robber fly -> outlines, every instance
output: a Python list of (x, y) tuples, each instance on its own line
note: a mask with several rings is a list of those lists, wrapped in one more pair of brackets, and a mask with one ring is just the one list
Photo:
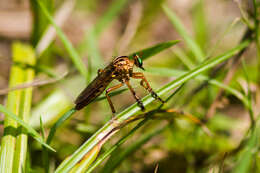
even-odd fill
[(140, 99), (136, 94), (129, 82), (131, 78), (141, 79), (140, 84), (156, 99), (157, 99), (163, 103), (165, 102), (153, 91), (148, 82), (144, 76), (142, 72), (133, 72), (134, 65), (144, 70), (142, 60), (138, 55), (134, 55), (134, 59), (132, 60), (127, 56), (121, 56), (114, 59), (108, 66), (103, 69), (98, 69), (98, 75), (81, 93), (77, 98), (75, 102), (75, 110), (79, 110), (86, 106), (90, 103), (96, 98), (103, 93), (103, 92), (107, 87), (111, 81), (115, 79), (121, 83), (106, 90), (106, 97), (111, 108), (113, 114), (116, 112), (109, 95), (109, 93), (121, 87), (125, 84), (129, 89), (133, 95), (139, 107), (144, 111), (144, 106)]

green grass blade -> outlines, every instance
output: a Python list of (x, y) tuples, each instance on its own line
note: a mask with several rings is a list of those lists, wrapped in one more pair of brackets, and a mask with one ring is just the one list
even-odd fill
[(68, 111), (60, 118), (59, 119), (52, 127), (48, 136), (47, 140), (47, 144), (50, 144), (52, 140), (57, 129), (58, 128), (69, 118), (77, 111), (75, 108), (73, 108)]
[(36, 140), (47, 148), (50, 149), (50, 150), (55, 152), (55, 150), (47, 144), (44, 141), (40, 135), (41, 134), (38, 134), (36, 130), (33, 129), (30, 125), (26, 123), (13, 113), (8, 110), (4, 106), (0, 104), (0, 112), (4, 113), (7, 117), (12, 119), (14, 120), (20, 125), (28, 131), (26, 132), (30, 135)]
[(100, 35), (107, 26), (114, 18), (118, 16), (119, 13), (127, 3), (129, 1), (127, 0), (113, 0), (113, 1), (108, 10), (97, 23), (94, 28), (95, 33), (97, 36)]
[[(127, 141), (127, 139), (131, 137), (140, 127), (144, 127), (143, 126), (149, 119), (150, 118), (146, 118), (140, 122), (128, 133), (123, 137), (114, 145), (106, 151), (100, 156), (98, 158), (89, 168), (90, 169), (87, 169), (86, 173), (90, 173), (91, 172), (98, 166), (109, 156), (112, 154), (117, 156), (118, 152), (114, 153), (114, 151), (120, 147), (123, 143)], [(183, 85), (182, 85), (171, 94), (165, 101), (167, 103), (173, 96), (179, 92)], [(152, 111), (151, 114), (146, 117), (149, 117), (155, 113), (156, 113), (156, 109), (155, 111)], [(163, 104), (162, 104), (157, 108), (158, 110), (162, 108)], [(112, 155), (111, 157), (113, 157)]]
[[(47, 144), (51, 144), (51, 142), (58, 128), (68, 119), (77, 111), (73, 108), (72, 108), (59, 118), (57, 122), (52, 126), (46, 141)], [(45, 170), (45, 172), (49, 172), (49, 156), (48, 149), (47, 151), (44, 147), (43, 154), (43, 159)]]
[[(12, 172), (15, 149), (16, 134), (17, 122), (13, 119), (7, 116), (6, 116), (4, 120), (4, 136), (2, 137), (1, 144), (0, 159), (1, 157), (0, 164), (0, 172), (5, 172), (10, 173)], [(7, 99), (6, 110), (8, 109), (10, 112), (14, 112), (15, 114), (19, 114), (19, 110), (21, 102), (21, 96), (22, 92), (23, 91), (19, 90), (17, 91), (13, 91), (8, 93)], [(9, 80), (9, 88), (14, 87), (22, 83), (24, 78), (23, 69), (19, 66), (15, 64), (13, 64), (11, 68)], [(12, 46), (13, 60), (15, 62), (19, 62), (23, 63), (23, 59), (18, 48), (17, 49), (17, 44), (13, 44)], [(2, 107), (3, 109), (4, 107), (0, 105), (0, 112)]]
[[(206, 76), (202, 75), (200, 75), (194, 78), (197, 80), (202, 81), (207, 81), (211, 84), (218, 87), (222, 88), (228, 92), (234, 95), (235, 96), (244, 103), (247, 108), (249, 105), (247, 98), (240, 92), (237, 90), (220, 82), (220, 81), (214, 79), (210, 79)], [(178, 77), (187, 73), (187, 71), (177, 70), (176, 69), (162, 68), (151, 67), (146, 69), (146, 72), (156, 75), (162, 76), (173, 77), (173, 76)]]
[(115, 170), (120, 164), (120, 163), (130, 155), (134, 153), (135, 151), (139, 149), (153, 137), (159, 134), (165, 130), (168, 126), (165, 126), (165, 127), (158, 129), (155, 130), (151, 132), (144, 135), (138, 140), (129, 146), (124, 149), (120, 150), (122, 151), (116, 154), (118, 155), (116, 157), (112, 157), (115, 159), (108, 160), (103, 169), (101, 172), (104, 173), (109, 173), (115, 171)]
[[(49, 23), (48, 19), (45, 16), (40, 9), (35, 0), (30, 0), (31, 10), (32, 8), (33, 20), (33, 28), (31, 38), (32, 45), (35, 47), (39, 40), (43, 34)], [(41, 0), (42, 2), (51, 14), (53, 13), (54, 9), (54, 1), (52, 0)]]
[[(236, 173), (244, 173), (251, 172), (250, 169), (255, 158), (257, 158), (258, 153), (259, 149), (260, 127), (260, 122), (259, 118), (258, 119), (253, 129), (252, 128), (252, 132), (247, 144), (240, 154), (239, 157), (238, 161), (235, 166), (234, 170), (231, 172)], [(259, 114), (258, 116), (259, 117)]]
[(195, 68), (195, 65), (185, 52), (182, 50), (184, 49), (182, 49), (177, 46), (174, 48), (173, 54), (174, 53), (177, 57), (177, 59), (178, 57), (181, 62), (182, 60), (182, 62), (188, 69), (192, 69)]
[(97, 158), (98, 154), (100, 151), (102, 145), (97, 145), (97, 146), (93, 148), (90, 152), (86, 154), (82, 160), (81, 160), (79, 164), (78, 164), (73, 168), (71, 168), (73, 169), (69, 172), (72, 173), (86, 172), (87, 169), (92, 162)]
[(248, 105), (249, 114), (251, 122), (251, 127), (253, 127), (255, 125), (254, 114), (252, 102), (252, 95), (251, 90), (249, 85), (250, 85), (249, 75), (248, 74), (244, 60), (243, 58), (242, 61), (242, 65), (245, 78), (246, 78), (248, 91), (247, 98), (249, 104)]
[(178, 43), (180, 41), (178, 40), (174, 40), (172, 41), (160, 43), (148, 48), (146, 48), (142, 50), (140, 50), (129, 55), (130, 58), (133, 58), (133, 55), (136, 54), (140, 56), (140, 58), (142, 58), (144, 60), (150, 57), (155, 55), (155, 54), (159, 53), (164, 50), (171, 47), (172, 46)]
[(114, 18), (118, 16), (119, 13), (127, 3), (129, 1), (125, 0), (114, 0), (105, 13), (98, 21), (93, 28), (90, 29), (89, 33), (86, 34), (84, 41), (80, 44), (79, 49), (80, 49), (79, 52), (83, 52), (80, 54), (84, 54), (85, 51), (88, 51), (88, 57), (91, 58), (92, 66), (94, 71), (95, 71), (103, 64), (103, 60), (101, 59), (101, 55), (98, 48), (98, 41), (99, 37), (101, 34), (113, 20)]
[(199, 0), (195, 5), (192, 10), (193, 23), (195, 34), (196, 41), (200, 46), (203, 50), (205, 50), (208, 38), (207, 28), (207, 24), (206, 17), (204, 9), (205, 1), (203, 0)]
[(102, 161), (106, 158), (120, 146), (130, 137), (141, 127), (149, 120), (147, 119), (145, 119), (143, 120), (136, 125), (129, 133), (122, 138), (114, 145), (108, 150), (100, 156), (98, 158), (95, 162), (95, 163), (91, 165), (91, 167), (85, 172), (88, 173), (89, 173), (93, 171), (98, 165), (102, 163)]
[(205, 56), (203, 52), (200, 47), (188, 33), (183, 25), (179, 19), (176, 15), (171, 9), (164, 5), (162, 7), (165, 13), (168, 17), (173, 25), (176, 29), (177, 31), (183, 38), (194, 55), (198, 62), (202, 62), (205, 58)]
[[(13, 170), (14, 173), (18, 172), (22, 172), (25, 171), (25, 162), (27, 151), (27, 147), (28, 137), (26, 133), (22, 127), (18, 125), (17, 131), (18, 129), (18, 133), (16, 137), (16, 141), (14, 157)], [(31, 108), (32, 96), (32, 87), (28, 87), (30, 88), (23, 89), (21, 95), (21, 102), (19, 110), (19, 116), (23, 121), (27, 123), (28, 122)], [(36, 62), (36, 59), (34, 51), (31, 46), (23, 44), (17, 43), (14, 45), (19, 57), (20, 55), (22, 60), (23, 58), (23, 63), (26, 63), (33, 66)], [(34, 69), (30, 68), (24, 68), (23, 71), (24, 78), (23, 82), (27, 83), (28, 82), (32, 82), (35, 74)]]
[[(181, 76), (177, 79), (167, 84), (160, 89), (159, 89), (157, 93), (161, 96), (161, 95), (169, 93), (173, 89), (203, 72), (228, 59), (239, 52), (239, 51), (244, 49), (249, 45), (250, 41), (245, 41), (234, 48), (230, 50), (222, 55), (218, 56), (207, 61), (200, 65), (196, 68), (185, 74)], [(56, 170), (55, 172), (58, 173), (64, 173), (70, 171), (73, 167), (76, 164), (81, 160), (83, 156), (87, 153), (98, 143), (99, 139), (102, 139), (106, 133), (106, 132), (110, 132), (113, 128), (113, 124), (112, 126), (110, 121), (101, 128), (90, 138), (76, 151), (67, 159), (62, 162)], [(115, 123), (121, 123), (137, 113), (140, 109), (137, 105), (136, 103), (126, 109), (122, 112), (116, 115), (117, 120), (113, 122)], [(150, 104), (154, 101), (154, 98), (149, 95), (144, 98), (143, 101), (144, 106), (146, 106)]]
[(42, 0), (36, 0), (46, 17), (49, 21), (54, 27), (57, 33), (57, 34), (61, 40), (61, 41), (64, 45), (65, 48), (69, 54), (72, 61), (79, 72), (85, 77), (87, 76), (87, 70), (81, 58), (78, 54), (76, 50), (74, 48), (71, 43), (62, 31), (56, 24), (53, 18), (48, 11), (44, 5), (41, 1)]

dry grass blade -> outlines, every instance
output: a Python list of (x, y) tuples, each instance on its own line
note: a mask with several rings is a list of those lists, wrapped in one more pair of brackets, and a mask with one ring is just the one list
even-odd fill
[(31, 82), (20, 84), (14, 87), (10, 88), (0, 89), (0, 95), (3, 95), (7, 94), (12, 91), (19, 90), (31, 87), (42, 86), (48, 84), (54, 83), (58, 81), (63, 79), (68, 73), (69, 72), (65, 72), (65, 73), (58, 77), (58, 78), (43, 80), (37, 79), (39, 80), (33, 80), (35, 81)]
[[(55, 22), (59, 27), (63, 26), (63, 25), (68, 17), (69, 17), (75, 5), (75, 0), (66, 0), (60, 8), (56, 13), (54, 18)], [(56, 31), (54, 27), (50, 25), (47, 29), (45, 33), (41, 39), (38, 43), (35, 49), (37, 55), (41, 55), (44, 51), (50, 44), (54, 39), (56, 35)]]
[(157, 173), (158, 172), (159, 164), (157, 163), (155, 168), (154, 173)]

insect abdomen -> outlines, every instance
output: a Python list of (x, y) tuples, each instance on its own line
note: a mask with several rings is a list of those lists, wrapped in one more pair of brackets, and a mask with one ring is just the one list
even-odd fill
[(101, 95), (108, 85), (112, 80), (113, 79), (109, 77), (105, 79), (103, 79), (103, 80), (98, 77), (91, 82), (87, 88), (85, 88), (77, 98), (75, 102), (75, 109), (79, 110), (86, 106), (96, 98)]

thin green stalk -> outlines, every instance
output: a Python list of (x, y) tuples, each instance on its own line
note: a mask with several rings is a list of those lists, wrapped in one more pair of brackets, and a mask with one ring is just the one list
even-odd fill
[[(65, 173), (70, 171), (84, 156), (87, 153), (96, 146), (100, 139), (101, 139), (111, 132), (116, 124), (119, 124), (127, 120), (138, 112), (140, 111), (140, 109), (136, 103), (126, 109), (122, 112), (117, 115), (114, 120), (107, 123), (101, 128), (90, 138), (80, 147), (68, 158), (62, 162), (56, 170), (55, 172), (58, 173)], [(165, 85), (165, 86), (158, 90), (157, 94), (161, 96), (161, 95), (169, 93), (172, 90), (178, 86), (198, 75), (203, 72), (230, 58), (234, 55), (238, 53), (240, 51), (244, 49), (249, 45), (250, 41), (245, 41), (236, 47), (221, 55), (207, 61), (200, 65), (196, 68), (185, 74), (181, 76), (177, 79)], [(149, 95), (144, 98), (143, 101), (144, 106), (148, 106), (150, 104), (154, 101), (153, 97)]]
[(50, 144), (52, 140), (57, 129), (69, 118), (77, 111), (75, 108), (73, 108), (68, 111), (60, 118), (59, 119), (52, 127), (48, 136), (47, 140), (47, 144)]
[(248, 107), (247, 107), (249, 111), (249, 114), (251, 123), (251, 127), (253, 128), (255, 124), (254, 114), (252, 102), (252, 95), (251, 90), (249, 85), (250, 85), (249, 77), (247, 71), (246, 66), (244, 60), (242, 60), (243, 70), (247, 83), (248, 92), (247, 97), (248, 103)]
[[(57, 129), (69, 118), (77, 111), (75, 108), (73, 108), (68, 111), (60, 118), (59, 119), (52, 127), (47, 138), (46, 143), (49, 144), (50, 144), (54, 136)], [(45, 168), (45, 171), (48, 173), (49, 171), (49, 156), (48, 151), (45, 147), (43, 150), (43, 159), (45, 160), (43, 160)]]
[[(25, 171), (25, 161), (27, 152), (27, 148), (28, 136), (26, 133), (25, 129), (20, 125), (19, 124), (17, 131), (18, 129), (18, 133), (16, 138), (16, 142), (13, 167), (13, 172), (16, 173), (20, 173)], [(21, 101), (19, 113), (19, 117), (25, 122), (28, 122), (31, 108), (32, 94), (32, 87), (30, 87), (23, 90), (22, 91)], [(28, 45), (25, 45), (19, 44), (17, 46), (20, 52), (19, 57), (20, 55), (22, 60), (23, 58), (24, 63), (28, 63), (30, 65), (35, 65), (36, 58), (34, 54), (34, 50)], [(34, 78), (34, 74), (35, 74), (34, 70), (35, 69), (29, 68), (23, 70), (24, 76), (24, 81), (22, 82), (32, 82)]]

